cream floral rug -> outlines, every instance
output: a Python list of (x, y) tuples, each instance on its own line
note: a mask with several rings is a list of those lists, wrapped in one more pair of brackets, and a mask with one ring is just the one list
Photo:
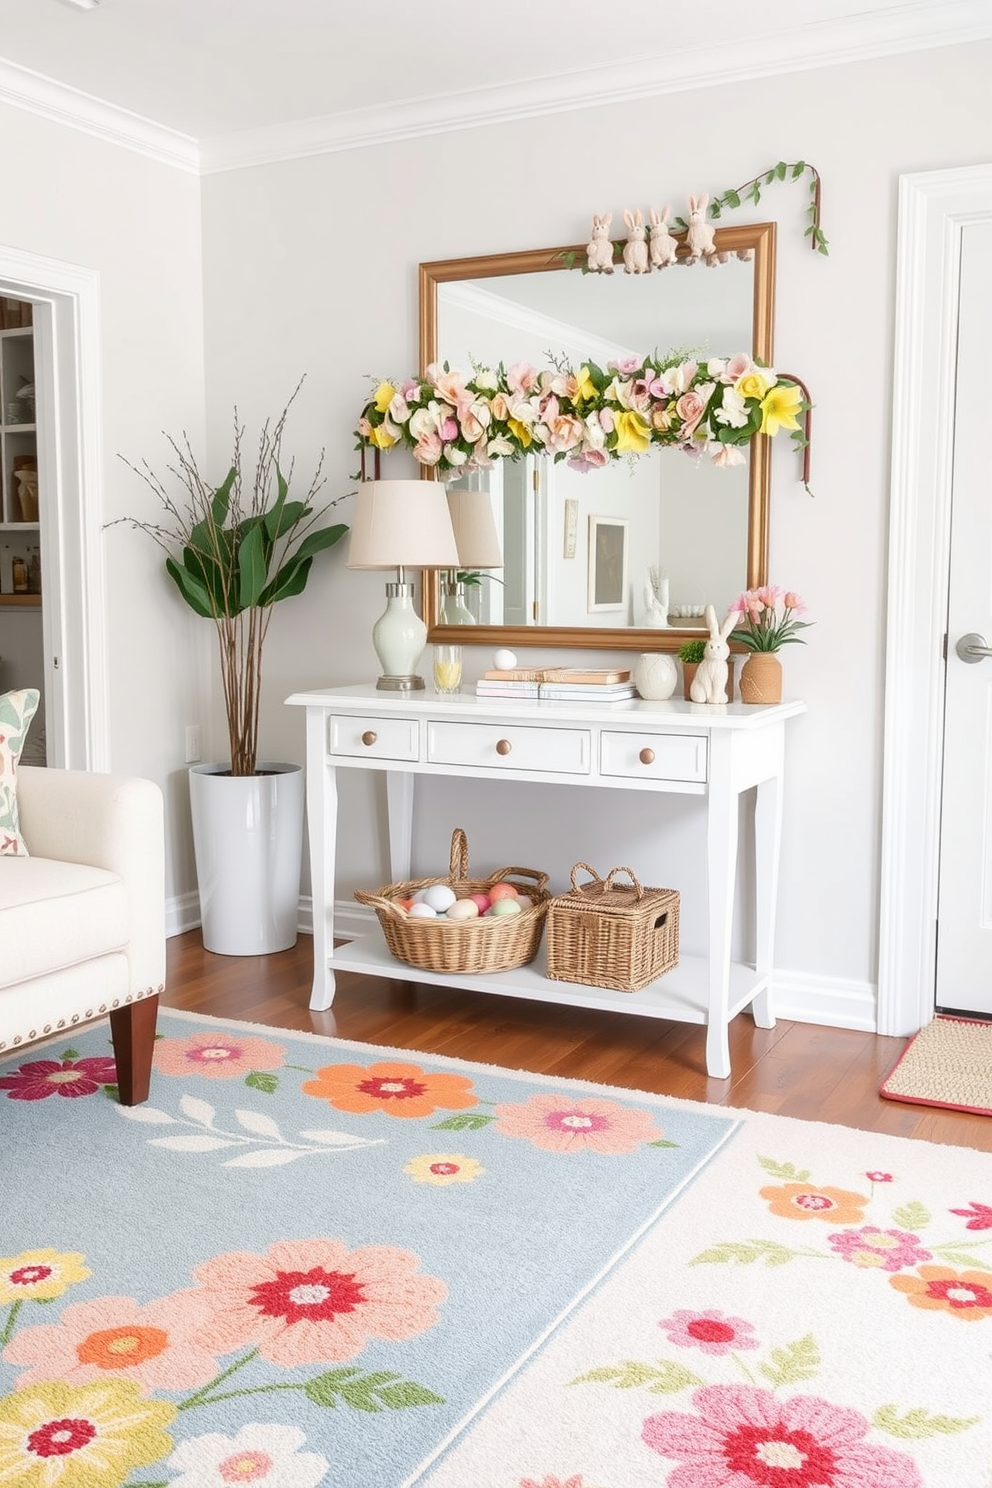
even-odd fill
[(115, 1102), (107, 1029), (99, 1026), (0, 1066), (0, 1368), (0, 1488), (660, 1488), (988, 1488), (992, 1480), (992, 1157), (985, 1154), (249, 1025), (163, 1012), (150, 1101), (128, 1112)]

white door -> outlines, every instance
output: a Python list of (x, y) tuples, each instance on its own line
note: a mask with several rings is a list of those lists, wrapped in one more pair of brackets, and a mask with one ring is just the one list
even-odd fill
[(971, 645), (992, 650), (992, 481), (988, 437), (989, 413), (985, 388), (989, 347), (992, 343), (992, 221), (969, 224), (963, 229), (954, 432), (954, 447), (938, 905), (936, 1007), (992, 1016), (992, 655), (983, 657), (971, 651), (966, 661), (957, 652), (971, 634), (978, 638)]

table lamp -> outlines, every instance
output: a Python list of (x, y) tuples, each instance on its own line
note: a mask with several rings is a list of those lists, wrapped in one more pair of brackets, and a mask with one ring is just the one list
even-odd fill
[(446, 624), (477, 623), (465, 601), (465, 586), (456, 579), (457, 571), (503, 568), (503, 559), (489, 494), (483, 490), (447, 490), (447, 501), (458, 553), (458, 570), (450, 572), (441, 583), (441, 618)]
[(424, 689), (424, 681), (415, 670), (426, 643), (427, 631), (413, 604), (414, 584), (405, 579), (405, 568), (453, 568), (460, 560), (442, 483), (411, 479), (363, 481), (358, 487), (347, 565), (350, 569), (397, 570), (397, 580), (386, 584), (387, 608), (373, 627), (372, 642), (382, 670), (376, 684), (378, 690), (409, 691)]

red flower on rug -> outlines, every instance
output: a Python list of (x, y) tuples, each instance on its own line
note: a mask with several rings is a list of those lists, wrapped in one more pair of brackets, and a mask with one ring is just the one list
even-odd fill
[(156, 1041), (154, 1051), (154, 1068), (160, 1073), (171, 1076), (187, 1076), (192, 1073), (211, 1079), (241, 1078), (255, 1070), (274, 1070), (285, 1065), (286, 1052), (284, 1047), (271, 1041), (250, 1036), (220, 1034), (215, 1030), (184, 1038), (163, 1038)]
[(864, 1207), (870, 1201), (867, 1197), (858, 1193), (828, 1186), (816, 1187), (796, 1182), (764, 1187), (760, 1191), (760, 1197), (768, 1201), (770, 1212), (778, 1217), (799, 1220), (821, 1219), (837, 1224), (857, 1224), (864, 1219)]
[(113, 1057), (98, 1056), (75, 1060), (38, 1060), (19, 1066), (15, 1072), (0, 1077), (0, 1089), (7, 1090), (9, 1099), (29, 1101), (45, 1099), (50, 1096), (77, 1097), (95, 1094), (105, 1086), (114, 1084), (117, 1078), (115, 1063)]
[(953, 1214), (967, 1218), (966, 1229), (976, 1231), (992, 1229), (992, 1207), (978, 1202), (972, 1201), (967, 1209), (953, 1209), (949, 1211)]
[(522, 1104), (501, 1104), (496, 1106), (497, 1131), (505, 1136), (529, 1140), (535, 1147), (559, 1153), (570, 1153), (587, 1150), (610, 1155), (630, 1153), (642, 1144), (662, 1139), (663, 1133), (647, 1112), (623, 1106), (611, 1100), (587, 1095), (555, 1094), (535, 1095)]
[(781, 1401), (769, 1391), (751, 1386), (715, 1385), (697, 1389), (691, 1398), (699, 1416), (669, 1410), (646, 1418), (641, 1437), (650, 1449), (681, 1464), (666, 1479), (669, 1488), (797, 1488), (924, 1488), (914, 1461), (902, 1453), (864, 1441), (871, 1423), (857, 1411), (835, 1406), (821, 1397), (797, 1396)]
[(195, 1330), (210, 1319), (210, 1307), (202, 1294), (186, 1290), (143, 1304), (125, 1296), (109, 1296), (69, 1305), (58, 1324), (43, 1324), (21, 1330), (4, 1349), (4, 1362), (30, 1366), (17, 1380), (17, 1389), (46, 1380), (61, 1380), (75, 1386), (114, 1376), (133, 1379), (146, 1393), (158, 1389), (177, 1390), (203, 1385), (217, 1374), (216, 1358), (194, 1340)]
[(340, 1239), (322, 1238), (276, 1242), (261, 1256), (246, 1252), (227, 1252), (196, 1267), (192, 1274), (210, 1302), (212, 1318), (194, 1334), (197, 1344), (221, 1355), (246, 1346), (254, 1346), (265, 1360), (286, 1367), (354, 1358), (371, 1338), (401, 1341), (428, 1330), (438, 1322), (437, 1306), (447, 1298), (448, 1289), (440, 1279), (418, 1272), (419, 1257), (391, 1246), (365, 1245), (350, 1251)]
[(890, 1285), (906, 1294), (911, 1305), (927, 1310), (945, 1311), (965, 1321), (976, 1321), (992, 1316), (992, 1276), (989, 1272), (961, 1271), (936, 1265), (919, 1266), (917, 1275), (898, 1275), (890, 1278)]
[(436, 1109), (461, 1110), (476, 1106), (478, 1102), (471, 1080), (461, 1075), (443, 1072), (429, 1073), (416, 1064), (393, 1060), (376, 1062), (366, 1067), (354, 1064), (329, 1065), (316, 1070), (316, 1080), (304, 1082), (301, 1088), (305, 1094), (327, 1101), (333, 1108), (355, 1114), (368, 1114), (378, 1111), (400, 1118), (415, 1118), (431, 1115)]
[(675, 1311), (669, 1318), (660, 1320), (658, 1326), (664, 1330), (673, 1344), (684, 1347), (695, 1347), (710, 1355), (723, 1355), (735, 1350), (750, 1350), (759, 1346), (752, 1324), (744, 1319), (726, 1315), (717, 1309), (705, 1309), (701, 1311), (683, 1310)]

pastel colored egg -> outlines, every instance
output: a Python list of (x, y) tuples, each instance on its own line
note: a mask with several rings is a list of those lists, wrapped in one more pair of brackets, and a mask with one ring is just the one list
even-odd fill
[(533, 900), (530, 896), (522, 894), (518, 894), (517, 899), (522, 911), (531, 908), (533, 904)]
[(415, 901), (410, 898), (402, 898), (391, 901), (400, 908), (406, 911), (409, 911)]
[(496, 668), (502, 670), (510, 670), (516, 667), (517, 663), (517, 658), (515, 653), (508, 649), (500, 649), (495, 652), (493, 659)]
[(424, 892), (422, 902), (428, 905), (438, 914), (443, 913), (457, 900), (454, 892), (448, 885), (436, 884), (427, 887)]
[(490, 906), (491, 900), (488, 894), (479, 892), (468, 897), (475, 903), (480, 914), (484, 913)]
[(417, 903), (423, 901), (427, 892), (427, 888), (421, 888), (414, 893), (412, 897), (412, 902)]
[(518, 899), (514, 896), (502, 898), (494, 902), (486, 912), (486, 916), (499, 917), (517, 915), (522, 912)]
[(408, 913), (411, 917), (428, 918), (433, 919), (437, 918), (437, 914), (434, 908), (422, 901), (417, 901), (412, 904)]
[(445, 917), (454, 920), (477, 918), (479, 914), (479, 908), (471, 898), (457, 900), (448, 907), (445, 912)]
[(489, 891), (489, 897), (492, 904), (505, 899), (515, 899), (519, 896), (516, 888), (512, 883), (506, 882), (498, 882), (491, 887)]

